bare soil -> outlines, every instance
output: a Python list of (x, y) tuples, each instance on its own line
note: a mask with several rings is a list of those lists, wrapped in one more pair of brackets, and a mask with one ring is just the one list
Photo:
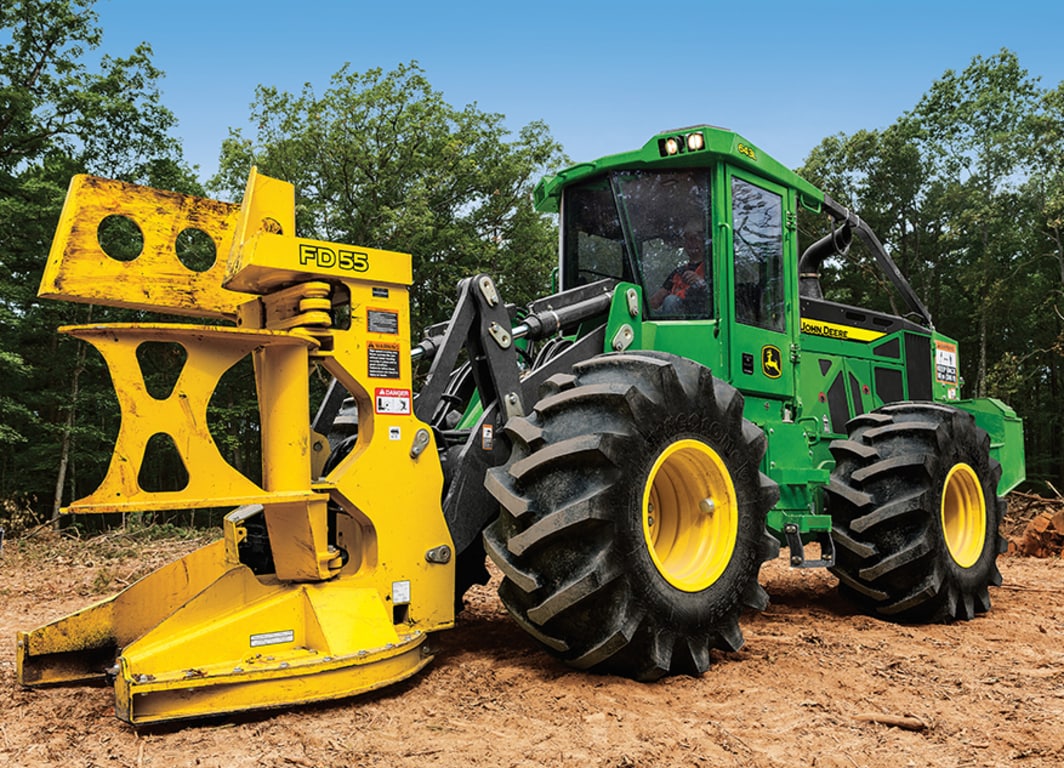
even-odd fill
[(7, 543), (0, 559), (0, 766), (137, 767), (203, 766), (207, 768), (397, 766), (829, 766), (1058, 766), (1064, 764), (1064, 561), (1060, 558), (1001, 557), (1005, 586), (992, 590), (993, 610), (971, 622), (940, 626), (898, 626), (857, 613), (836, 594), (834, 577), (824, 571), (793, 571), (782, 558), (766, 566), (761, 577), (773, 600), (765, 612), (744, 617), (745, 647), (737, 653), (715, 653), (713, 668), (701, 678), (678, 677), (651, 684), (573, 671), (546, 655), (507, 617), (491, 586), (474, 590), (456, 629), (434, 638), (439, 655), (425, 672), (384, 692), (333, 703), (137, 730), (113, 718), (111, 690), (102, 686), (23, 690), (14, 680), (14, 633), (64, 615), (110, 593), (202, 542), (171, 540), (144, 543), (116, 534), (89, 542), (34, 539)]

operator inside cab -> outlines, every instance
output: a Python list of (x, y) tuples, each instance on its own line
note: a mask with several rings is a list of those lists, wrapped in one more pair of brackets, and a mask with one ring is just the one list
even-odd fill
[(673, 269), (668, 275), (662, 285), (649, 299), (651, 310), (658, 310), (664, 315), (702, 314), (707, 304), (708, 288), (705, 257), (708, 249), (703, 221), (699, 218), (687, 220), (683, 228), (682, 243), (683, 255), (686, 261)]

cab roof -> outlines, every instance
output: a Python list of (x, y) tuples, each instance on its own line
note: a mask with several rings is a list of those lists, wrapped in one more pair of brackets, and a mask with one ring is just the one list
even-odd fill
[(604, 157), (595, 161), (579, 163), (541, 180), (533, 191), (536, 210), (543, 212), (558, 212), (563, 189), (582, 180), (614, 170), (640, 170), (708, 166), (723, 161), (747, 170), (797, 191), (806, 207), (819, 210), (825, 196), (820, 190), (777, 161), (755, 145), (733, 131), (709, 125), (700, 125), (663, 132), (654, 136), (640, 149)]

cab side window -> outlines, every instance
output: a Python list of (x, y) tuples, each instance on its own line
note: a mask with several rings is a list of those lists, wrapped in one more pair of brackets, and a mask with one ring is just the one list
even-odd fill
[(744, 324), (781, 332), (785, 330), (785, 306), (783, 270), (782, 198), (778, 195), (737, 177), (732, 177), (732, 202), (736, 319)]

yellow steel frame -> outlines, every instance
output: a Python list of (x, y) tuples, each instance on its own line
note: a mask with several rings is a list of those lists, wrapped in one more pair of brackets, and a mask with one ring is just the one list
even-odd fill
[[(102, 485), (64, 511), (86, 513), (233, 506), (221, 539), (149, 575), (107, 600), (18, 636), (18, 677), (26, 685), (69, 683), (114, 675), (117, 716), (136, 724), (336, 698), (370, 690), (413, 675), (429, 661), (426, 633), (453, 626), (454, 546), (441, 511), (442, 474), (430, 428), (412, 415), (408, 290), (411, 280), (410, 255), (296, 238), (293, 186), (252, 172), (241, 207), (85, 176), (73, 179), (41, 289), (42, 296), (183, 314), (235, 325), (115, 324), (63, 328), (99, 349), (111, 372), (123, 417), (113, 456)], [(223, 374), (248, 354), (254, 360), (262, 437), (263, 481), (255, 484), (224, 460), (207, 426), (207, 405)], [(321, 438), (309, 429), (308, 365), (321, 364), (351, 392), (359, 408), (359, 439), (352, 453), (325, 477), (319, 477)], [(181, 490), (145, 490), (138, 480), (148, 440), (159, 433), (171, 437), (189, 478)], [(148, 341), (179, 344), (187, 359), (171, 394), (159, 399), (148, 392), (136, 354)], [(142, 253), (130, 262), (111, 259), (97, 241), (101, 221), (110, 214), (130, 217), (145, 237)], [(258, 577), (238, 557), (247, 517), (262, 510), (277, 573)], [(176, 255), (176, 236), (190, 227), (209, 234), (221, 258), (201, 273), (185, 267)], [(330, 500), (341, 509), (330, 541), (326, 510)], [(343, 328), (331, 319), (337, 305), (349, 307), (349, 323)]]

